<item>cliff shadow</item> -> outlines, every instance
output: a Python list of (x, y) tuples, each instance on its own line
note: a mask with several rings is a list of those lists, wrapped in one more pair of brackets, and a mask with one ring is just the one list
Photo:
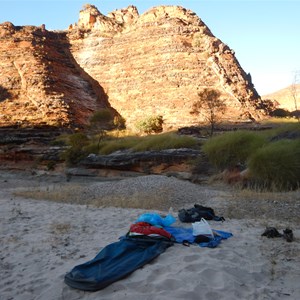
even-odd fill
[[(54, 56), (49, 58), (49, 54), (45, 53), (44, 56), (46, 59), (57, 60), (56, 63), (57, 63), (56, 67), (63, 65), (66, 70), (66, 77), (68, 77), (68, 73), (76, 76), (86, 83), (86, 88), (84, 83), (82, 87), (89, 96), (96, 99), (96, 109), (107, 109), (111, 110), (114, 116), (122, 117), (120, 113), (114, 108), (110, 104), (108, 95), (107, 95), (102, 87), (97, 80), (96, 80), (81, 67), (76, 60), (71, 50), (72, 48), (68, 35), (68, 32), (64, 31), (53, 32), (51, 31), (41, 31), (37, 33), (43, 36), (47, 35), (48, 43), (47, 47), (54, 49), (55, 54), (53, 54)], [(72, 97), (72, 93), (76, 93), (76, 90), (72, 91), (69, 91), (73, 88), (69, 88), (71, 82), (65, 82), (66, 89)], [(80, 85), (75, 86), (75, 82), (73, 87), (78, 89)], [(54, 72), (55, 74), (55, 70), (51, 69), (48, 73)], [(73, 110), (73, 116), (77, 112)], [(62, 86), (64, 84), (58, 83)], [(50, 85), (55, 83), (51, 82)]]

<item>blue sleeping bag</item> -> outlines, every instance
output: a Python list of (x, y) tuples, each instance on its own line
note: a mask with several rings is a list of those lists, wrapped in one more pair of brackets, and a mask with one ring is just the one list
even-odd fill
[(125, 277), (137, 269), (143, 266), (151, 261), (165, 251), (169, 247), (173, 245), (173, 242), (164, 240), (141, 238), (134, 238), (124, 237), (120, 241), (110, 244), (103, 248), (95, 258), (85, 263), (75, 266), (70, 272), (65, 275), (65, 283), (71, 287), (82, 290), (89, 291), (96, 291), (104, 288), (114, 282)]

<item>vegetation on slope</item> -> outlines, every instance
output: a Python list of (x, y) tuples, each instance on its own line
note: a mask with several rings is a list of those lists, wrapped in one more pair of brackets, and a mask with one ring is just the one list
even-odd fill
[[(106, 155), (117, 151), (128, 150), (135, 152), (140, 152), (152, 150), (177, 149), (180, 148), (201, 148), (208, 158), (211, 164), (221, 171), (233, 169), (238, 166), (241, 169), (247, 169), (248, 178), (248, 182), (257, 187), (262, 187), (270, 189), (285, 190), (294, 189), (300, 186), (300, 123), (283, 123), (280, 125), (273, 126), (273, 129), (256, 131), (250, 130), (240, 130), (222, 133), (209, 138), (204, 144), (197, 139), (193, 137), (185, 135), (179, 135), (173, 132), (156, 134), (149, 134), (153, 125), (156, 129), (157, 122), (151, 122), (146, 124), (148, 135), (144, 136), (133, 135), (120, 137), (120, 129), (116, 137), (108, 133), (107, 124), (103, 123), (101, 116), (100, 121), (98, 117), (92, 123), (97, 130), (90, 130), (83, 133), (76, 133), (67, 137), (66, 142), (68, 146), (66, 151), (64, 152), (63, 157), (67, 165), (75, 165), (83, 158), (92, 153)], [(162, 122), (158, 124), (162, 127)], [(113, 120), (110, 116), (109, 121)]]
[(257, 132), (241, 131), (225, 133), (225, 134), (211, 138), (204, 144), (203, 149), (212, 164), (219, 170), (229, 169), (238, 165), (244, 165), (248, 170), (251, 184), (256, 187), (260, 187), (275, 190), (288, 190), (300, 187), (300, 123), (294, 123), (280, 126), (275, 129)]

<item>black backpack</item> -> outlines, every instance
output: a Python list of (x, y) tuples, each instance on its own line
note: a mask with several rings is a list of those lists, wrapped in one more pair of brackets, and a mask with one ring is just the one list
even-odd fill
[(178, 211), (178, 216), (181, 222), (197, 222), (201, 220), (203, 218), (207, 220), (224, 221), (226, 220), (222, 217), (220, 217), (216, 216), (214, 211), (212, 208), (203, 206), (201, 205), (195, 204), (193, 208), (187, 209), (182, 209)]

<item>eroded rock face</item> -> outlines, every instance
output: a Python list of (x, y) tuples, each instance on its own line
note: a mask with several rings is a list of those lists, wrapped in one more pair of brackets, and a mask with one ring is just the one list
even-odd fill
[(44, 29), (44, 26), (38, 27), (31, 26), (17, 27), (10, 23), (2, 23), (0, 27), (0, 121), (0, 126), (22, 125), (27, 126), (35, 125), (72, 126), (85, 123), (89, 115), (98, 108), (106, 106), (106, 98), (99, 85), (85, 71), (80, 68), (70, 52), (70, 46), (65, 32), (50, 32)]
[(227, 108), (222, 118), (229, 121), (240, 121), (244, 119), (259, 119), (264, 113), (264, 106), (251, 81), (251, 76), (245, 73), (239, 64), (232, 50), (213, 35), (207, 26), (191, 11), (178, 6), (161, 6), (153, 8), (140, 15), (134, 6), (114, 11), (104, 17), (94, 5), (86, 5), (80, 13), (78, 24), (71, 25), (68, 32), (49, 32), (43, 27), (16, 27), (9, 23), (0, 24), (0, 102), (1, 126), (18, 122), (55, 124), (76, 126), (86, 124), (91, 113), (100, 107), (112, 107), (125, 118), (127, 126), (134, 128), (136, 122), (151, 116), (163, 116), (165, 129), (169, 129), (192, 125), (204, 120), (203, 115), (197, 116), (191, 114), (194, 102), (198, 100), (198, 92), (207, 87), (215, 88), (220, 91)]
[[(238, 120), (250, 118), (258, 118), (261, 113), (258, 109), (263, 106), (259, 96), (253, 86), (250, 76), (245, 73), (236, 59), (233, 51), (213, 35), (208, 28), (193, 12), (177, 6), (161, 6), (153, 8), (139, 16), (136, 10), (130, 7), (126, 10), (111, 13), (108, 18), (100, 14), (96, 16), (94, 8), (88, 7), (80, 15), (85, 17), (79, 21), (79, 28), (89, 28), (89, 32), (86, 32), (84, 38), (77, 38), (74, 34), (75, 27), (70, 33), (72, 48), (72, 53), (82, 68), (100, 83), (108, 95), (110, 104), (127, 120), (127, 125), (133, 125), (136, 121), (152, 115), (162, 115), (167, 129), (194, 124), (201, 121), (201, 116), (191, 116), (193, 103), (198, 100), (197, 92), (206, 87), (212, 87), (220, 90), (222, 96), (228, 107), (224, 118), (228, 120)], [(88, 23), (89, 15), (93, 17), (93, 21)]]

